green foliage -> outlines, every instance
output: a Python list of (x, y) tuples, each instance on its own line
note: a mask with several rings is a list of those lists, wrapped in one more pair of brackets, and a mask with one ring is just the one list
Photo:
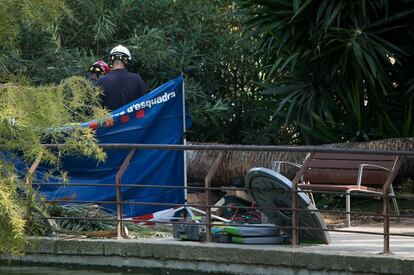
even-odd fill
[[(111, 48), (120, 42), (130, 48), (134, 61), (130, 70), (139, 72), (150, 87), (154, 87), (183, 72), (189, 72), (189, 80), (186, 86), (188, 104), (193, 123), (190, 133), (190, 139), (196, 141), (216, 141), (238, 143), (252, 142), (257, 143), (277, 143), (281, 141), (276, 138), (266, 138), (262, 139), (262, 135), (255, 135), (251, 133), (269, 122), (274, 111), (270, 109), (255, 108), (256, 104), (266, 100), (258, 94), (256, 82), (261, 80), (257, 71), (255, 43), (240, 33), (241, 23), (239, 18), (233, 15), (234, 7), (231, 1), (160, 1), (95, 1), (80, 1), (69, 3), (76, 19), (61, 27), (60, 36), (65, 39), (64, 48), (93, 49), (92, 54), (104, 59)], [(251, 114), (258, 115), (263, 122), (258, 125), (250, 118)], [(277, 122), (275, 118), (272, 130), (276, 130)], [(77, 34), (72, 33), (74, 29), (78, 30)]]
[[(18, 45), (18, 53), (0, 57), (0, 75), (6, 71), (25, 75), (29, 81), (36, 84), (59, 83), (63, 79), (73, 75), (84, 75), (90, 63), (100, 59), (106, 59), (111, 48), (118, 44), (123, 44), (131, 50), (133, 61), (129, 69), (134, 72), (138, 71), (149, 85), (151, 89), (183, 72), (188, 72), (187, 100), (193, 123), (189, 138), (195, 141), (211, 141), (233, 143), (256, 143), (260, 144), (297, 142), (292, 137), (296, 132), (295, 126), (289, 126), (289, 132), (281, 130), (283, 134), (279, 134), (279, 125), (283, 123), (279, 117), (274, 116), (271, 98), (261, 96), (257, 87), (262, 78), (257, 70), (260, 60), (255, 41), (241, 33), (241, 18), (235, 15), (235, 6), (231, 0), (211, 1), (197, 0), (193, 1), (179, 0), (175, 1), (155, 0), (135, 1), (131, 0), (117, 1), (102, 0), (94, 1), (79, 0), (73, 1), (60, 0), (54, 6), (40, 5), (52, 14), (61, 13), (59, 18), (50, 17), (50, 24), (37, 26), (21, 23)], [(37, 15), (38, 6), (32, 11)], [(262, 130), (267, 134), (257, 135)]]
[[(116, 228), (116, 221), (113, 221), (113, 215), (109, 214), (96, 205), (83, 204), (85, 205), (56, 205), (52, 207), (49, 211), (52, 216), (57, 217), (69, 217), (69, 219), (62, 219), (56, 220), (60, 231), (68, 232), (71, 231), (77, 232), (88, 231), (94, 231), (114, 229)], [(106, 219), (112, 219), (112, 221), (104, 220)]]
[[(61, 173), (61, 177), (66, 175), (59, 170), (59, 161), (62, 156), (76, 152), (103, 162), (105, 155), (102, 149), (97, 146), (94, 133), (91, 129), (82, 127), (72, 123), (93, 118), (102, 119), (106, 116), (105, 111), (97, 107), (100, 91), (94, 88), (90, 82), (78, 77), (69, 78), (58, 85), (31, 86), (25, 81), (16, 82), (12, 76), (6, 84), (0, 85), (0, 139), (1, 149), (6, 149), (14, 152), (25, 159), (30, 164), (37, 156), (42, 156), (42, 160), (52, 165), (51, 174)], [(25, 190), (21, 177), (8, 162), (0, 161), (0, 252), (18, 253), (24, 250), (25, 240), (26, 211), (22, 201), (22, 195), (20, 191)], [(40, 144), (49, 142), (66, 144), (60, 149), (47, 149)], [(29, 200), (35, 199), (29, 195)]]
[(410, 120), (413, 115), (413, 80), (412, 69), (414, 50), (414, 24), (412, 20), (414, 13), (414, 2), (406, 0), (355, 1), (343, 0), (338, 1), (320, 0), (316, 1), (302, 0), (293, 1), (289, 0), (272, 1), (254, 0), (240, 0), (240, 7), (247, 16), (246, 27), (260, 42), (260, 47), (265, 53), (262, 71), (268, 83), (266, 93), (277, 96), (277, 113), (288, 121), (295, 121), (318, 142), (358, 141), (392, 137), (401, 137), (414, 136), (414, 127)]
[[(100, 91), (96, 89), (87, 81), (82, 78), (74, 77), (63, 82), (59, 85), (29, 86), (25, 83), (13, 83), (3, 84), (0, 88), (0, 144), (11, 150), (21, 150), (28, 160), (33, 160), (42, 153), (42, 159), (57, 165), (56, 153), (41, 146), (41, 142), (46, 141), (52, 143), (64, 142), (67, 146), (61, 149), (61, 153), (76, 150), (82, 150), (83, 154), (96, 156), (100, 160), (105, 159), (102, 150), (95, 143), (95, 139), (91, 128), (77, 127), (62, 130), (61, 126), (71, 122), (85, 121), (93, 117), (104, 117), (105, 112), (94, 106), (99, 106), (98, 102)], [(71, 138), (67, 138), (69, 133)]]
[(12, 169), (9, 164), (0, 160), (0, 233), (0, 253), (12, 253), (17, 254), (21, 253), (25, 243), (25, 223), (22, 199), (21, 201), (17, 193), (17, 188), (20, 187), (20, 181), (16, 175), (10, 172)]
[[(27, 28), (37, 30), (37, 34), (52, 33), (52, 26), (60, 21), (63, 14), (67, 14), (65, 3), (47, 0), (31, 1), (11, 1), (3, 1), (0, 5), (0, 78), (0, 116), (0, 144), (5, 148), (19, 150), (28, 160), (32, 160), (42, 152), (46, 160), (53, 161), (57, 160), (56, 156), (39, 145), (45, 135), (47, 127), (58, 127), (65, 121), (70, 121), (70, 116), (65, 111), (63, 107), (62, 93), (55, 93), (55, 88), (51, 86), (40, 87), (36, 88), (30, 87), (23, 77), (15, 76), (19, 71), (23, 71), (24, 64), (18, 63), (22, 50), (21, 43), (27, 37), (23, 34)], [(13, 166), (0, 160), (0, 253), (9, 253), (18, 254), (22, 252), (25, 245), (25, 228), (26, 224), (24, 207), (19, 190), (23, 190), (21, 179), (15, 172)], [(64, 102), (71, 102), (69, 99)]]
[(38, 0), (34, 1), (26, 0), (22, 1), (18, 0), (8, 0), (2, 2), (0, 5), (0, 49), (5, 50), (9, 50), (18, 49), (19, 42), (21, 41), (25, 28), (37, 29), (42, 32), (46, 32), (53, 33), (53, 26), (59, 23), (63, 16), (71, 14), (64, 2), (51, 0)]

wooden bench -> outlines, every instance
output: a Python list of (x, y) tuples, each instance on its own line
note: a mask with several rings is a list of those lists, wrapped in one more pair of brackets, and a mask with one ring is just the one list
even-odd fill
[[(279, 161), (274, 162), (274, 169), (280, 171), (280, 164), (289, 164), (300, 168), (293, 181), (302, 191), (321, 191), (346, 192), (346, 211), (350, 212), (350, 192), (358, 192), (376, 194), (380, 196), (387, 194), (391, 196), (397, 216), (399, 212), (393, 189), (392, 183), (397, 174), (401, 164), (399, 156), (334, 153), (311, 153), (307, 157), (302, 165), (289, 162)], [(347, 225), (350, 226), (350, 214), (346, 214), (347, 220)]]

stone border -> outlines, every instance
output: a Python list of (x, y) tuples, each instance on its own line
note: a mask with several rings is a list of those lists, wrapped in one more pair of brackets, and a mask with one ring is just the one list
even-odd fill
[(96, 266), (159, 268), (211, 272), (221, 272), (237, 274), (293, 274), (306, 271), (310, 274), (319, 274), (323, 273), (336, 274), (356, 273), (409, 274), (414, 270), (414, 257), (380, 256), (382, 255), (341, 253), (326, 251), (317, 246), (304, 246), (296, 248), (285, 246), (262, 246), (227, 244), (186, 242), (170, 240), (112, 240), (37, 238), (31, 238), (31, 244), (24, 256), (15, 256), (1, 255), (0, 260), (9, 260), (21, 262), (72, 264)]

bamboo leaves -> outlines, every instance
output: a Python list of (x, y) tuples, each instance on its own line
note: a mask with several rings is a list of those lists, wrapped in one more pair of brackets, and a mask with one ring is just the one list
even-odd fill
[[(100, 92), (94, 88), (90, 82), (82, 78), (76, 77), (69, 79), (58, 85), (31, 86), (28, 82), (11, 77), (7, 84), (0, 85), (0, 143), (2, 147), (0, 154), (17, 154), (29, 163), (42, 154), (42, 160), (54, 167), (50, 172), (59, 171), (60, 158), (67, 154), (79, 153), (102, 162), (105, 158), (105, 153), (97, 144), (94, 133), (91, 129), (73, 125), (69, 127), (63, 127), (68, 123), (91, 119), (93, 117), (99, 119), (98, 114), (103, 115), (104, 111), (97, 108)], [(24, 250), (25, 240), (25, 226), (27, 222), (24, 218), (25, 207), (22, 202), (20, 190), (25, 190), (20, 176), (16, 173), (13, 165), (0, 159), (0, 253), (20, 253)], [(67, 146), (60, 150), (50, 150), (41, 145), (48, 142), (53, 143), (63, 143)]]

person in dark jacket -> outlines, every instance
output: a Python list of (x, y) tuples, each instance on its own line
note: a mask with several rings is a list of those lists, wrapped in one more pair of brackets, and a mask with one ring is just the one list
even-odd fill
[(128, 49), (121, 45), (119, 45), (112, 49), (109, 56), (110, 60), (109, 66), (110, 66), (112, 70), (104, 76), (99, 78), (95, 85), (103, 89), (102, 102), (103, 106), (111, 111), (119, 108), (146, 94), (147, 90), (147, 86), (141, 77), (138, 73), (132, 73), (127, 71), (127, 67), (132, 59), (131, 55)]

